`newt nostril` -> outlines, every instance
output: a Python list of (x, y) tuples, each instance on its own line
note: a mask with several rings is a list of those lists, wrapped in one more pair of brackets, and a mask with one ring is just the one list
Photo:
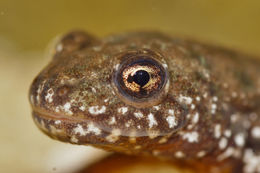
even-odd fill
[(65, 95), (67, 95), (70, 90), (70, 88), (69, 87), (65, 85), (66, 86), (63, 86), (57, 89), (58, 96), (61, 97)]

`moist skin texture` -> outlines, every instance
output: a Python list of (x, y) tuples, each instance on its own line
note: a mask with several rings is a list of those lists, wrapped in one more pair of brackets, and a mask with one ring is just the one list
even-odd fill
[[(81, 31), (74, 31), (64, 36), (57, 44), (53, 52), (53, 57), (51, 61), (34, 80), (30, 88), (29, 99), (32, 106), (33, 119), (39, 128), (50, 137), (61, 141), (83, 145), (90, 145), (108, 150), (129, 154), (151, 156), (185, 163), (195, 171), (216, 172), (256, 173), (260, 171), (260, 62), (253, 58), (243, 54), (218, 47), (211, 46), (194, 41), (172, 38), (167, 35), (157, 32), (135, 32), (109, 36), (101, 40)], [(154, 59), (164, 71), (165, 82), (160, 86), (156, 83), (152, 89), (156, 93), (143, 99), (135, 97), (134, 92), (127, 96), (117, 84), (115, 75), (122, 67), (121, 65), (133, 56), (137, 58), (146, 57)], [(157, 88), (156, 92), (153, 88)]]

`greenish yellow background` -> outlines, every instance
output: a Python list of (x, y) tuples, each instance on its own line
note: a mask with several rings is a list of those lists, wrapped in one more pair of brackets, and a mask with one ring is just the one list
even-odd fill
[[(0, 138), (0, 172), (61, 172), (64, 168), (68, 171), (73, 165), (77, 165), (93, 160), (93, 156), (89, 155), (99, 156), (100, 151), (92, 150), (53, 141), (45, 136), (36, 128), (31, 119), (30, 108), (27, 97), (28, 88), (33, 78), (49, 60), (44, 55), (47, 44), (57, 35), (75, 29), (82, 29), (101, 37), (113, 33), (135, 30), (146, 29), (159, 30), (173, 35), (189, 37), (235, 49), (254, 55), (260, 55), (260, 0), (254, 0), (241, 1), (237, 0), (148, 0), (109, 0), (99, 1), (75, 0), (71, 1), (65, 0), (0, 0)], [(81, 160), (81, 162), (74, 161)]]

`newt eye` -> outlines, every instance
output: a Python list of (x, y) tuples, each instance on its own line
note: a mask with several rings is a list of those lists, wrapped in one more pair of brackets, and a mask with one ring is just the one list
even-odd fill
[(113, 79), (119, 95), (126, 103), (132, 105), (136, 107), (144, 107), (151, 106), (157, 104), (161, 100), (161, 96), (164, 95), (162, 91), (166, 85), (167, 79), (167, 72), (166, 70), (157, 59), (162, 58), (160, 55), (155, 53), (151, 51), (140, 51), (128, 53), (122, 56), (122, 62), (116, 72)]

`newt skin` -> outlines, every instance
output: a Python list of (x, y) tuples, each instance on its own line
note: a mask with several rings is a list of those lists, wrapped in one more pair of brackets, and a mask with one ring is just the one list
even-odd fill
[[(32, 108), (33, 119), (39, 128), (49, 136), (55, 139), (73, 144), (90, 145), (111, 151), (122, 152), (128, 154), (152, 156), (186, 162), (197, 171), (204, 172), (230, 172), (253, 173), (260, 172), (260, 61), (246, 55), (219, 47), (211, 46), (194, 41), (172, 38), (165, 34), (157, 32), (136, 32), (119, 34), (100, 39), (81, 31), (75, 31), (67, 34), (58, 42), (53, 52), (53, 57), (51, 61), (34, 80), (30, 89), (29, 98)], [(127, 55), (139, 56), (140, 54), (157, 60), (167, 73), (165, 85), (158, 93), (160, 97), (155, 97), (151, 102), (148, 97), (144, 102), (139, 103), (129, 102), (123, 98), (115, 83), (114, 75), (120, 69), (120, 65), (127, 59)]]

